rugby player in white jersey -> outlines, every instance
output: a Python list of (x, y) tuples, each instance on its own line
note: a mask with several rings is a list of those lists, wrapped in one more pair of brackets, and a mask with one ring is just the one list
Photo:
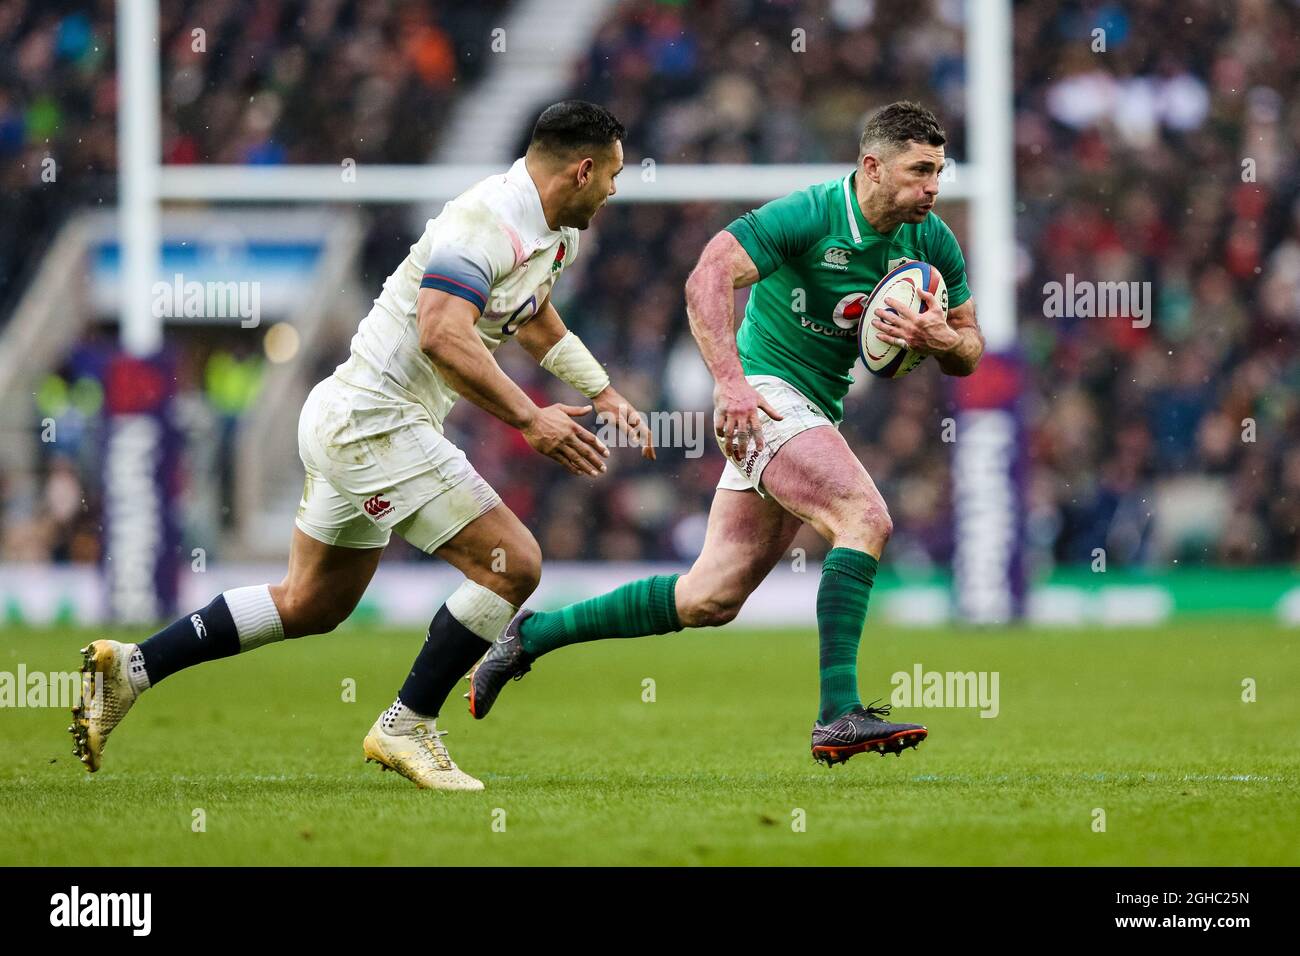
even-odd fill
[[(144, 691), (179, 669), (287, 639), (329, 632), (348, 617), (367, 588), (392, 531), (458, 569), (465, 578), (438, 611), (404, 685), (364, 738), (364, 756), (428, 789), (479, 790), (483, 784), (453, 763), (434, 723), (448, 692), (498, 637), (539, 582), (541, 555), (537, 541), (441, 430), (454, 401), (462, 396), (522, 432), (530, 446), (578, 476), (598, 477), (609, 450), (575, 419), (593, 411), (613, 419), (648, 458), (655, 455), (644, 420), (612, 386), (602, 366), (564, 324), (551, 302), (551, 289), (578, 253), (579, 234), (615, 191), (615, 178), (623, 168), (622, 127), (608, 111), (594, 104), (566, 100), (541, 113), (525, 156), (445, 205), (391, 276), (352, 340), (350, 358), (311, 391), (302, 410), (297, 438), (306, 476), (284, 581), (230, 590), (137, 645), (98, 639), (83, 650), (83, 686), (89, 690), (70, 727), (78, 756), (91, 773), (99, 768), (108, 735)], [(546, 369), (587, 396), (590, 405), (538, 407), (498, 366), (492, 352), (513, 337)], [(104, 675), (97, 697), (95, 674)]]

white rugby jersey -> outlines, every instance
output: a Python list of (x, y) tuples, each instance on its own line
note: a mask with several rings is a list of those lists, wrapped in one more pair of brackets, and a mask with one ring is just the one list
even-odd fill
[(462, 297), (482, 310), (475, 326), (485, 346), (492, 352), (521, 326), (535, 316), (563, 269), (573, 262), (578, 250), (578, 230), (567, 226), (553, 231), (547, 224), (537, 189), (521, 157), (503, 174), (484, 179), (447, 204), (436, 218), (429, 220), (423, 233), (399, 267), (386, 279), (382, 291), (352, 339), (350, 357), (333, 374), (343, 382), (404, 403), (417, 403), (428, 410), (438, 428), (458, 397), (420, 348), (416, 303), (420, 287), (434, 288)]

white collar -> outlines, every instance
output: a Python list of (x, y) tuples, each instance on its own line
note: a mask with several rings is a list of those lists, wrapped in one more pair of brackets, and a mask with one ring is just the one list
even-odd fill
[(506, 180), (522, 192), (522, 216), (519, 225), (528, 232), (529, 241), (559, 235), (559, 230), (552, 230), (547, 223), (542, 204), (540, 194), (526, 166), (525, 157), (519, 157), (505, 174)]

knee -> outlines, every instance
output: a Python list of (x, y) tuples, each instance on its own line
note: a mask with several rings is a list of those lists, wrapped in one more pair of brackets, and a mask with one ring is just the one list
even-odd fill
[(884, 547), (892, 534), (893, 524), (887, 507), (882, 499), (871, 499), (843, 510), (833, 522), (828, 522), (828, 538), (833, 547), (845, 547), (877, 553)]
[(883, 544), (889, 540), (893, 530), (892, 518), (883, 500), (867, 506), (861, 517), (862, 526), (867, 535)]
[(694, 627), (712, 627), (725, 625), (735, 619), (744, 602), (737, 597), (720, 595), (702, 600), (691, 609), (690, 620), (683, 620), (684, 625)]
[(536, 589), (540, 581), (542, 568), (542, 556), (540, 546), (530, 534), (526, 539), (520, 541), (508, 548), (498, 548), (498, 566), (493, 569), (503, 580), (504, 589), (510, 593), (502, 595), (513, 604), (522, 605)]
[(294, 638), (331, 632), (349, 616), (355, 604), (340, 600), (338, 596), (313, 593), (306, 589), (283, 585), (272, 589), (272, 595), (277, 607), (285, 637)]
[(684, 589), (680, 582), (686, 580), (685, 576), (679, 582), (677, 593), (679, 618), (684, 627), (706, 627), (721, 626), (734, 620), (743, 605), (746, 595), (734, 589), (726, 588), (693, 588), (689, 581)]

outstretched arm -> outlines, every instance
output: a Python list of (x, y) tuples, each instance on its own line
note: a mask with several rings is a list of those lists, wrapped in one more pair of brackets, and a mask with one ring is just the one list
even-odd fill
[(418, 293), (417, 310), (420, 347), (450, 386), (458, 393), (521, 432), (532, 447), (579, 475), (597, 475), (605, 469), (602, 457), (608, 453), (595, 437), (573, 419), (590, 411), (590, 407), (550, 406), (539, 409), (515, 382), (506, 376), (480, 338), (475, 326), (479, 313), (478, 307), (462, 297), (432, 288), (422, 288)]
[(541, 365), (557, 377), (586, 394), (597, 412), (598, 419), (615, 423), (619, 431), (642, 449), (642, 456), (653, 461), (656, 457), (652, 436), (643, 416), (609, 383), (609, 377), (576, 335), (567, 328), (548, 297), (535, 317), (518, 329), (515, 336), (521, 345)]

